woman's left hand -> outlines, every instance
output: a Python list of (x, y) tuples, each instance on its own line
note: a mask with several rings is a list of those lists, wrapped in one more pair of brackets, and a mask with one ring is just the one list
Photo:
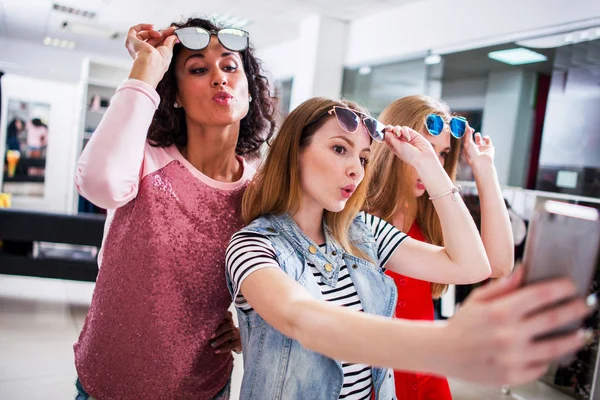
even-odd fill
[(478, 132), (473, 135), (474, 129), (467, 125), (467, 130), (464, 139), (464, 152), (466, 160), (469, 165), (474, 171), (482, 167), (493, 165), (495, 154), (495, 149), (489, 136), (483, 136)]
[(231, 312), (228, 312), (228, 316), (222, 321), (211, 338), (211, 346), (216, 349), (214, 352), (220, 354), (234, 351), (239, 354), (242, 350), (242, 348), (239, 330), (235, 325), (233, 321)]

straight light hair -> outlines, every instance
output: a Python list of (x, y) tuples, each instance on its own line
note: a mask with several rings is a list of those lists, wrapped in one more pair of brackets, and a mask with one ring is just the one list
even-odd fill
[[(306, 100), (286, 117), (272, 142), (267, 156), (245, 193), (242, 202), (242, 216), (246, 224), (261, 216), (271, 214), (280, 215), (286, 213), (294, 214), (300, 207), (302, 190), (300, 182), (300, 171), (299, 162), (300, 154), (310, 145), (313, 135), (324, 125), (327, 120), (336, 116), (327, 113), (335, 106), (349, 108), (366, 114), (366, 110), (354, 103), (346, 100), (338, 101), (320, 97)], [(348, 234), (351, 223), (362, 208), (367, 195), (369, 180), (369, 167), (366, 163), (364, 178), (346, 204), (345, 208), (339, 212), (324, 211), (324, 220), (333, 238), (349, 253), (372, 262), (366, 255), (350, 242)]]
[[(388, 222), (392, 222), (395, 215), (401, 212), (404, 216), (404, 226), (399, 228), (408, 233), (412, 225), (416, 221), (427, 242), (440, 246), (444, 245), (441, 224), (432, 202), (428, 198), (428, 192), (416, 199), (414, 192), (414, 185), (412, 167), (395, 156), (386, 144), (376, 143), (373, 148), (370, 164), (373, 175), (371, 180), (366, 204), (367, 211), (376, 214)], [(449, 107), (444, 103), (427, 96), (416, 95), (404, 97), (395, 101), (385, 108), (378, 119), (384, 124), (406, 126), (418, 132), (423, 132), (424, 122), (429, 114), (439, 114), (448, 124), (452, 116)], [(462, 141), (451, 136), (451, 149), (445, 159), (444, 168), (451, 179), (455, 181), (461, 145)], [(438, 298), (446, 291), (448, 284), (431, 283), (432, 298)], [(430, 133), (424, 132), (425, 136)]]

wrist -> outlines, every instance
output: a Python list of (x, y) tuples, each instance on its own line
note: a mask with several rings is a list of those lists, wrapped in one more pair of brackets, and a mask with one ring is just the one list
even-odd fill
[(415, 161), (411, 166), (418, 172), (419, 176), (426, 175), (436, 175), (440, 173), (446, 173), (442, 165), (436, 157), (424, 157)]
[(435, 195), (449, 190), (454, 187), (454, 184), (438, 160), (436, 159), (432, 161), (425, 161), (414, 166), (418, 175), (430, 195)]
[(440, 326), (436, 333), (439, 337), (439, 341), (436, 341), (434, 345), (437, 357), (435, 359), (437, 370), (435, 373), (444, 375), (448, 375), (452, 373), (457, 360), (460, 358), (457, 349), (461, 335), (456, 335), (454, 327), (450, 323), (446, 322), (443, 326)]
[(484, 179), (496, 175), (496, 169), (493, 161), (488, 159), (489, 160), (480, 160), (472, 165), (471, 166), (475, 179), (481, 178)]
[(155, 89), (165, 73), (162, 70), (162, 66), (158, 64), (156, 60), (151, 57), (141, 55), (137, 57), (134, 61), (129, 76), (130, 79), (136, 79), (147, 83)]
[(448, 340), (449, 335), (448, 322), (437, 321), (427, 330), (420, 329), (420, 336), (422, 333), (421, 345), (421, 349), (427, 349), (422, 358), (423, 362), (421, 371), (435, 374), (448, 375), (451, 370), (449, 364), (453, 359), (454, 347), (454, 343)]

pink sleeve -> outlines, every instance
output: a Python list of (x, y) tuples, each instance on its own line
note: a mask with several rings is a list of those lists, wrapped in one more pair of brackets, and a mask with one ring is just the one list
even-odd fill
[(147, 132), (160, 99), (154, 88), (141, 81), (130, 79), (120, 85), (99, 125), (82, 153), (78, 163), (75, 181), (79, 193), (97, 206), (107, 209), (114, 209), (125, 205), (137, 195), (144, 158)]

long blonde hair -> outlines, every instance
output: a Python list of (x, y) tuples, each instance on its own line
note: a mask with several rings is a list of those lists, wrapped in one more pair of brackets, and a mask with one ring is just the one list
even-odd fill
[[(349, 101), (336, 101), (320, 97), (306, 100), (286, 117), (270, 147), (267, 157), (244, 194), (242, 202), (242, 216), (246, 224), (263, 215), (272, 214), (278, 215), (288, 212), (292, 213), (300, 208), (301, 192), (299, 162), (300, 152), (310, 144), (312, 137), (321, 126), (330, 118), (336, 117), (327, 113), (335, 106), (346, 107), (365, 113), (367, 112), (356, 104)], [(324, 220), (333, 238), (348, 252), (356, 256), (368, 259), (366, 255), (353, 245), (350, 241), (348, 235), (349, 228), (354, 218), (361, 209), (367, 196), (369, 177), (369, 169), (367, 163), (363, 180), (346, 204), (345, 208), (339, 212), (330, 212), (324, 209)]]
[[(412, 179), (412, 167), (404, 162), (394, 155), (387, 145), (377, 143), (373, 146), (373, 150), (370, 160), (370, 165), (373, 172), (366, 204), (369, 212), (377, 213), (381, 218), (390, 222), (397, 213), (402, 213), (404, 217), (404, 226), (400, 227), (404, 232), (408, 232), (413, 223), (417, 222), (427, 242), (443, 247), (443, 235), (439, 218), (427, 193), (417, 199), (414, 194), (415, 183)], [(452, 116), (449, 107), (444, 103), (427, 96), (416, 95), (402, 98), (395, 101), (385, 108), (378, 119), (385, 124), (407, 126), (422, 133), (426, 117), (430, 114), (436, 114), (441, 116), (448, 122)], [(444, 168), (452, 180), (455, 180), (462, 141), (451, 136), (451, 149), (445, 159)], [(436, 283), (432, 283), (431, 287), (432, 297), (439, 298), (445, 291), (448, 285)]]

